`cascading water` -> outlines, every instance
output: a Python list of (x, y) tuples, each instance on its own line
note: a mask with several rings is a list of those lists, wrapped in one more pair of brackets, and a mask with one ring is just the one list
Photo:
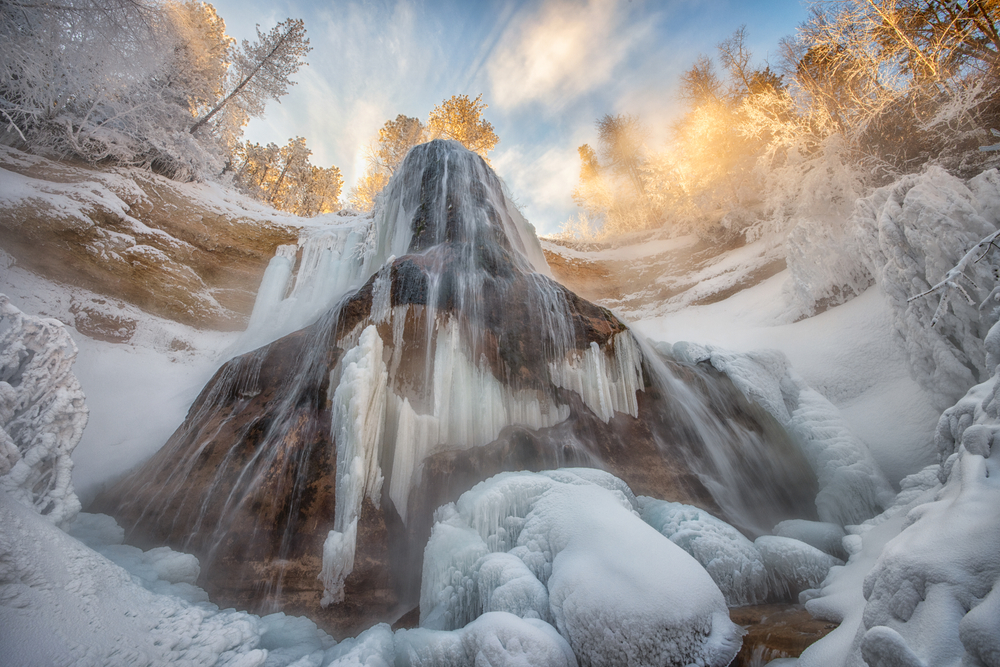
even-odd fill
[(414, 148), (389, 184), (373, 218), (356, 219), (304, 236), (300, 249), (282, 246), (266, 273), (243, 345), (268, 344), (228, 362), (202, 393), (183, 426), (153, 459), (99, 498), (96, 506), (117, 516), (138, 542), (175, 544), (199, 554), (209, 591), (241, 605), (313, 611), (321, 596), (328, 624), (345, 632), (373, 619), (384, 620), (415, 605), (422, 551), (435, 509), (497, 471), (580, 465), (609, 469), (639, 493), (706, 505), (749, 532), (763, 532), (783, 518), (806, 515), (816, 491), (811, 471), (771, 418), (747, 402), (724, 376), (661, 360), (606, 309), (587, 303), (552, 280), (534, 235), (487, 164), (455, 142), (436, 141)]

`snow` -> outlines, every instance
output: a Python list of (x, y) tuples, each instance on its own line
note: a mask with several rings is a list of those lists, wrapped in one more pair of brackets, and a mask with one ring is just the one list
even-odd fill
[(642, 243), (621, 245), (617, 247), (609, 247), (594, 251), (580, 251), (570, 246), (544, 237), (540, 239), (541, 246), (546, 251), (571, 259), (590, 261), (630, 261), (644, 259), (665, 253), (679, 250), (696, 245), (698, 241), (698, 237), (694, 235), (685, 235), (678, 237), (652, 240)]
[(841, 561), (801, 541), (789, 537), (762, 535), (752, 542), (736, 529), (705, 511), (692, 506), (640, 496), (639, 503), (643, 520), (695, 558), (705, 569), (722, 591), (730, 607), (764, 603), (771, 600), (787, 598), (789, 594), (815, 587), (820, 584), (834, 565), (842, 565)]
[[(695, 306), (664, 316), (631, 322), (633, 330), (656, 341), (692, 341), (738, 352), (778, 348), (802, 380), (833, 403), (852, 432), (868, 445), (880, 467), (892, 483), (934, 461), (934, 433), (939, 413), (934, 407), (932, 395), (911, 377), (908, 360), (896, 337), (888, 300), (876, 286), (855, 299), (810, 318), (792, 323), (794, 305), (788, 301), (783, 288), (790, 276), (786, 270), (722, 302), (704, 306)], [(897, 416), (891, 421), (883, 417), (888, 414)]]
[(994, 374), (991, 379), (970, 389), (967, 395), (941, 417), (938, 431), (943, 463), (931, 466), (905, 480), (894, 504), (879, 516), (858, 527), (843, 542), (852, 555), (844, 568), (834, 568), (819, 590), (808, 594), (807, 608), (815, 615), (842, 623), (835, 632), (808, 649), (799, 660), (799, 665), (861, 665), (863, 660), (874, 665), (992, 665), (1000, 652), (996, 604), (1000, 572), (995, 555), (1000, 547), (1000, 487), (993, 446), (993, 434), (1000, 430), (997, 396), (1000, 377)]
[(693, 557), (704, 567), (723, 593), (729, 607), (765, 603), (770, 592), (768, 571), (760, 552), (751, 541), (736, 529), (705, 511), (692, 506), (644, 497), (640, 497), (640, 503), (642, 519)]
[(797, 519), (789, 519), (781, 522), (774, 527), (774, 535), (796, 539), (812, 546), (826, 553), (839, 558), (846, 558), (847, 555), (843, 548), (842, 543), (843, 538), (846, 534), (843, 528), (838, 524)]
[(207, 603), (191, 604), (176, 596), (153, 593), (123, 569), (44, 520), (41, 516), (15, 502), (0, 490), (0, 624), (5, 662), (24, 666), (62, 664), (105, 666), (180, 663), (195, 665), (263, 665), (267, 653), (256, 648), (260, 632), (257, 619), (243, 612), (223, 611)]
[[(723, 595), (699, 563), (640, 519), (635, 510), (636, 499), (619, 480), (602, 471), (569, 469), (540, 473), (503, 473), (476, 485), (454, 504), (441, 508), (425, 553), (421, 597), (421, 626), (447, 629), (481, 617), (484, 607), (523, 614), (524, 618), (541, 623), (548, 617), (583, 665), (705, 664), (726, 666), (740, 648), (742, 632), (729, 621)], [(546, 599), (541, 590), (547, 591), (548, 609), (540, 608)]]
[[(51, 283), (13, 264), (8, 255), (0, 253), (0, 288), (20, 310), (60, 320), (79, 350), (72, 370), (85, 396), (90, 419), (73, 453), (73, 486), (84, 506), (104, 487), (153, 455), (183, 421), (191, 403), (221, 363), (223, 351), (234, 344), (237, 334), (200, 330), (145, 313), (135, 307), (79, 287)], [(121, 323), (120, 342), (108, 342), (84, 336), (72, 323), (85, 324), (89, 313), (108, 321)]]
[[(983, 338), (998, 316), (997, 307), (983, 307), (995, 283), (994, 272), (1000, 264), (997, 254), (990, 254), (966, 267), (965, 280), (956, 294), (952, 291), (908, 301), (938, 282), (979, 240), (998, 229), (1000, 210), (995, 204), (1000, 187), (1000, 176), (995, 169), (982, 173), (968, 184), (933, 166), (920, 174), (903, 178), (859, 201), (852, 221), (861, 254), (877, 285), (890, 297), (894, 319), (917, 379), (932, 392), (939, 410), (955, 402), (972, 385), (990, 375), (984, 364)], [(952, 312), (934, 327), (928, 326), (942, 299), (947, 299), (944, 308)]]

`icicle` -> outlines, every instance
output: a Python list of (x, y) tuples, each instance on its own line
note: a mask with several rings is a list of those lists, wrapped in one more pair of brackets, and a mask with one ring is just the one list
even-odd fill
[(608, 355), (594, 342), (585, 352), (576, 354), (561, 363), (550, 363), (550, 372), (553, 383), (558, 386), (578, 393), (586, 405), (605, 422), (609, 422), (615, 412), (622, 412), (636, 417), (638, 413), (637, 391), (643, 389), (641, 363), (641, 354), (630, 332), (626, 331), (614, 337), (609, 344), (614, 350), (614, 360), (609, 360)]
[(320, 577), (324, 583), (323, 607), (343, 599), (343, 582), (353, 569), (357, 520), (365, 497), (378, 507), (383, 479), (378, 462), (385, 416), (388, 373), (382, 359), (383, 343), (374, 326), (369, 326), (362, 333), (358, 345), (346, 352), (341, 362), (342, 371), (333, 398), (332, 432), (337, 446), (337, 476), (334, 527), (324, 544), (323, 569)]

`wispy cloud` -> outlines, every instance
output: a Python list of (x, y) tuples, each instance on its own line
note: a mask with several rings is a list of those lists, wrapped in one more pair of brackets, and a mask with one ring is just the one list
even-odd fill
[(502, 107), (511, 108), (535, 102), (557, 109), (608, 82), (633, 51), (641, 46), (652, 33), (647, 27), (636, 21), (623, 0), (589, 0), (583, 4), (566, 0), (551, 0), (540, 5), (535, 12), (523, 14), (511, 23), (487, 65), (494, 101)]
[(540, 235), (556, 232), (567, 216), (565, 212), (574, 207), (571, 195), (577, 181), (579, 170), (579, 161), (575, 146), (541, 148), (533, 150), (514, 147), (499, 151), (492, 159), (496, 171), (501, 175), (518, 204), (523, 210), (527, 218), (536, 228)]

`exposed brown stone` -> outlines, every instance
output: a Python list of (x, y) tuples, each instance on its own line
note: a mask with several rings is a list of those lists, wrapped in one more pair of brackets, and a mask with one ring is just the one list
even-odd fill
[(767, 604), (730, 609), (732, 622), (745, 627), (746, 631), (742, 648), (730, 667), (754, 667), (779, 658), (797, 658), (810, 645), (831, 632), (838, 625), (813, 618), (801, 604)]

